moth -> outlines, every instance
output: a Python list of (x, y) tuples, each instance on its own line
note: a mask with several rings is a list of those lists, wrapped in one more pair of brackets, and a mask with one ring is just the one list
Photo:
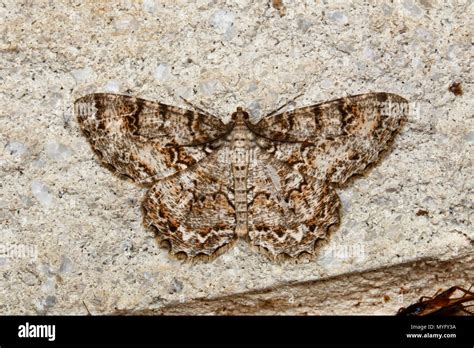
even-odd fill
[(76, 101), (74, 106), (80, 128), (100, 161), (114, 173), (149, 188), (142, 203), (145, 226), (154, 231), (160, 245), (167, 247), (172, 255), (180, 259), (213, 258), (228, 249), (240, 238), (246, 239), (251, 245), (272, 259), (315, 254), (315, 247), (318, 241), (325, 239), (330, 228), (338, 225), (340, 204), (335, 188), (345, 184), (354, 175), (363, 173), (369, 165), (378, 161), (391, 144), (406, 119), (409, 103), (398, 95), (386, 93), (372, 93), (353, 96), (284, 112), (278, 110), (256, 122), (251, 122), (249, 113), (238, 107), (227, 124), (199, 108), (190, 110), (124, 95), (98, 93), (84, 96)]
[[(474, 306), (474, 292), (462, 288), (458, 286), (454, 286), (432, 297), (427, 297), (423, 296), (418, 302), (405, 308), (401, 307), (397, 313), (398, 316), (415, 316), (442, 315), (446, 316), (463, 315), (474, 315), (474, 312), (467, 308)], [(459, 297), (454, 297), (453, 295), (456, 291), (460, 291), (463, 295)], [(472, 305), (464, 305), (468, 302), (472, 302)]]

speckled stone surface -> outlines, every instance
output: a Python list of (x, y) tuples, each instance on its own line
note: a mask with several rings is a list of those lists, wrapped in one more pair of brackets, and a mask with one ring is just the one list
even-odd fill
[[(473, 252), (473, 147), (474, 141), (472, 73), (473, 4), (469, 1), (443, 2), (429, 0), (362, 3), (358, 1), (283, 1), (284, 11), (273, 8), (269, 1), (175, 1), (59, 2), (6, 0), (0, 6), (0, 232), (0, 312), (4, 314), (85, 314), (83, 300), (94, 314), (131, 309), (159, 308), (173, 303), (230, 295), (242, 292), (395, 265), (428, 257), (443, 260)], [(341, 225), (314, 261), (274, 264), (242, 243), (210, 263), (184, 264), (170, 259), (141, 224), (140, 202), (145, 191), (112, 175), (97, 162), (72, 113), (72, 103), (78, 97), (97, 91), (123, 93), (182, 106), (181, 96), (227, 121), (237, 106), (246, 107), (256, 120), (298, 95), (297, 107), (349, 95), (377, 91), (397, 93), (412, 102), (409, 121), (395, 143), (394, 151), (369, 173), (339, 192), (343, 205)], [(448, 89), (455, 82), (460, 82), (464, 93), (457, 96)], [(341, 308), (336, 314), (356, 313), (349, 308)], [(374, 313), (384, 313), (372, 307)]]

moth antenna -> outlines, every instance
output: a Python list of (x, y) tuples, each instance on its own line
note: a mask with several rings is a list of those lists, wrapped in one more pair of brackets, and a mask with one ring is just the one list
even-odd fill
[(189, 101), (183, 97), (181, 96), (179, 96), (186, 104), (190, 106), (195, 110), (200, 112), (206, 115), (212, 117), (216, 117), (194, 104)]
[(267, 115), (264, 117), (269, 117), (274, 115), (281, 110), (287, 106), (292, 103), (298, 98), (304, 94), (300, 94), (289, 100), (284, 104), (275, 110), (271, 112)]

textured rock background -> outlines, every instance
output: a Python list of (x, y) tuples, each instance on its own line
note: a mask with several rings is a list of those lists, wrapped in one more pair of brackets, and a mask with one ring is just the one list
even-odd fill
[[(335, 277), (375, 269), (385, 273), (395, 287), (402, 273), (389, 271), (396, 265), (425, 258), (455, 261), (473, 254), (473, 146), (474, 138), (472, 88), (473, 3), (469, 1), (402, 0), (391, 3), (352, 1), (284, 1), (280, 12), (265, 1), (174, 1), (60, 2), (7, 0), (0, 3), (0, 227), (0, 312), (6, 314), (40, 313), (57, 314), (85, 313), (83, 300), (93, 313), (109, 313), (118, 310), (160, 309), (201, 298), (216, 298), (262, 289), (286, 289), (286, 284)], [(411, 101), (413, 111), (391, 154), (365, 176), (339, 192), (343, 204), (342, 223), (314, 261), (273, 264), (242, 243), (211, 263), (185, 264), (170, 259), (141, 224), (140, 202), (145, 191), (115, 177), (97, 163), (72, 114), (72, 103), (78, 96), (99, 91), (123, 93), (183, 106), (180, 95), (227, 121), (236, 106), (244, 106), (258, 119), (302, 92), (295, 104), (302, 106), (348, 95), (376, 91), (396, 92)], [(334, 314), (361, 313), (392, 314), (400, 304), (389, 299), (390, 305), (354, 305), (335, 307)], [(472, 269), (455, 268), (452, 278), (446, 277), (446, 287), (456, 284), (466, 286), (474, 281)], [(379, 276), (363, 290), (356, 284), (351, 291), (359, 296), (384, 297)], [(454, 81), (461, 82), (464, 94), (456, 97), (448, 88)], [(422, 267), (418, 272), (417, 289), (424, 287)], [(431, 295), (434, 286), (426, 284), (426, 294)], [(190, 304), (188, 313), (197, 312)], [(310, 313), (329, 313), (315, 310)]]

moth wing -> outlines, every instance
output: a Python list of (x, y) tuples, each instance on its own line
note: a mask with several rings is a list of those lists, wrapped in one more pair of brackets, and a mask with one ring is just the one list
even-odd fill
[(385, 93), (370, 93), (335, 100), (286, 112), (270, 117), (264, 118), (256, 124), (248, 124), (252, 131), (261, 137), (260, 145), (279, 160), (284, 162), (303, 173), (324, 181), (328, 181), (334, 184), (342, 184), (353, 175), (362, 173), (369, 164), (376, 162), (384, 151), (389, 148), (395, 136), (402, 126), (408, 114), (408, 101), (397, 95)]
[(149, 101), (143, 99), (120, 95), (103, 93), (85, 95), (75, 101), (74, 107), (81, 130), (104, 165), (121, 176), (125, 176), (141, 184), (150, 184), (159, 179), (163, 178), (190, 167), (206, 157), (219, 145), (215, 141), (221, 138), (231, 130), (232, 124), (226, 125), (216, 118), (209, 115)]
[(272, 259), (277, 259), (282, 255), (295, 257), (303, 253), (313, 254), (318, 240), (325, 239), (329, 227), (339, 223), (339, 200), (335, 191), (324, 181), (302, 174), (297, 170), (278, 160), (266, 153), (257, 153), (258, 161), (252, 162), (248, 183), (249, 194), (248, 215), (248, 226), (250, 243), (255, 246)]
[(213, 258), (232, 246), (236, 239), (235, 228), (236, 221), (235, 214), (232, 172), (228, 160), (228, 142), (220, 149), (210, 155), (190, 170), (180, 172), (175, 175), (159, 181), (150, 189), (143, 203), (145, 225), (151, 227), (155, 232), (157, 239), (170, 248), (170, 253), (175, 256), (192, 258), (202, 256), (206, 258)]

